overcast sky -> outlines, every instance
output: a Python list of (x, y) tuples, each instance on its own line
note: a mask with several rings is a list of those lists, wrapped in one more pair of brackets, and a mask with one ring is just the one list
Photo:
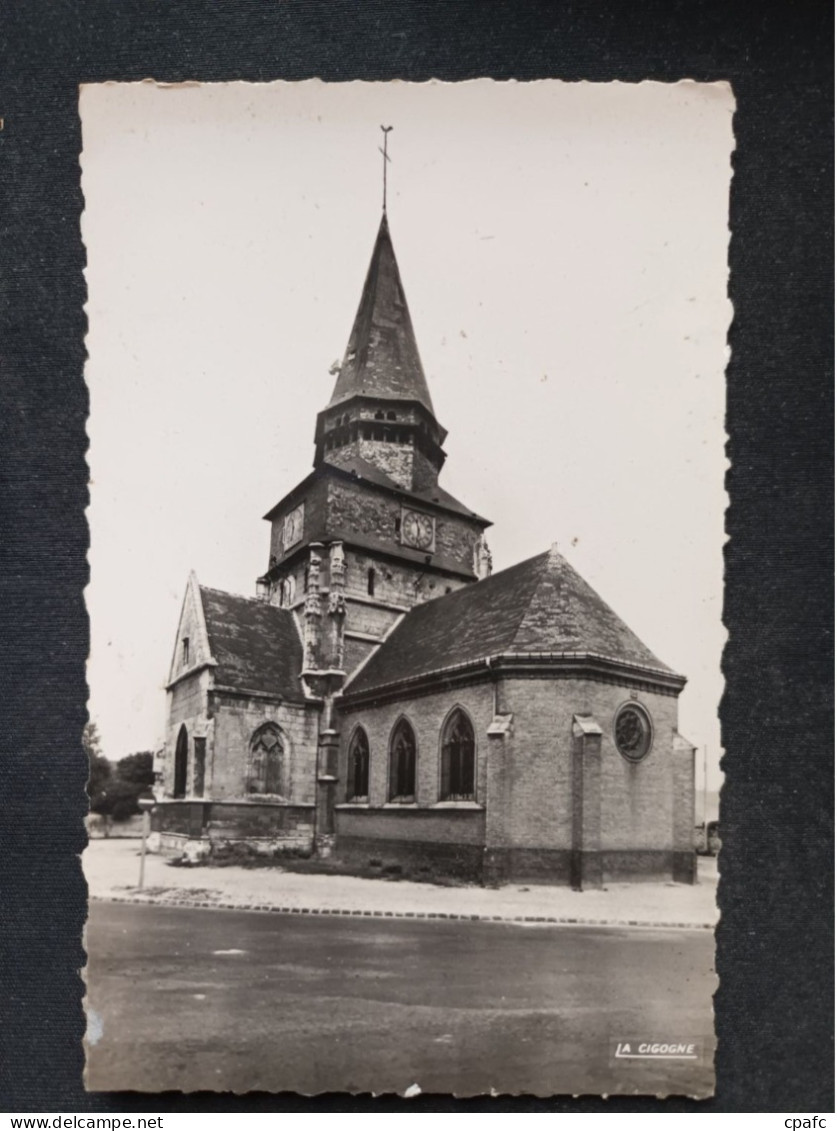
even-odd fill
[(379, 222), (381, 202), (380, 124), (392, 125), (388, 208), (391, 232), (437, 416), (449, 432), (442, 485), (495, 524), (488, 532), (496, 571), (542, 551), (553, 543), (661, 659), (690, 679), (680, 701), (680, 730), (717, 764), (721, 692), (726, 335), (732, 311), (726, 296), (729, 192), (733, 99), (726, 85), (585, 83), (325, 84), (316, 82), (158, 87), (150, 83), (86, 86), (81, 97), (89, 326), (91, 533), (89, 708), (111, 759), (159, 744), (163, 731), (167, 671), (189, 569), (207, 585), (249, 595), (268, 562), (269, 528), (261, 516), (311, 469), (315, 417), (334, 387), (328, 368), (344, 352)]

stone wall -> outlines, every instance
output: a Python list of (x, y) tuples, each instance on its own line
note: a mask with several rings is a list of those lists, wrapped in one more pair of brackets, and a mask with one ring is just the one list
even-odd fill
[[(383, 549), (390, 544), (395, 549), (400, 545), (395, 521), (400, 519), (402, 502), (399, 498), (371, 490), (364, 485), (335, 480), (329, 482), (329, 529), (357, 532), (380, 541)], [(473, 573), (474, 545), (482, 529), (463, 517), (427, 510), (436, 517), (436, 544), (435, 555), (446, 558), (468, 573)]]
[(280, 728), (284, 750), (282, 766), (282, 796), (289, 801), (308, 804), (313, 803), (319, 722), (319, 712), (315, 704), (307, 705), (285, 704), (265, 699), (216, 691), (212, 692), (212, 710), (214, 718), (214, 737), (213, 758), (208, 757), (207, 774), (207, 794), (216, 799), (229, 799), (244, 796), (251, 738), (258, 727), (267, 722), (273, 722)]
[(181, 727), (185, 725), (188, 738), (188, 762), (186, 792), (192, 794), (194, 786), (194, 737), (205, 738), (207, 747), (206, 760), (207, 768), (210, 764), (214, 728), (207, 712), (209, 687), (212, 681), (211, 669), (205, 668), (183, 678), (167, 692), (167, 723), (165, 744), (160, 764), (163, 792), (167, 795), (172, 795), (174, 787), (174, 769), (176, 744)]
[(313, 846), (313, 805), (295, 805), (270, 802), (169, 801), (158, 803), (152, 814), (152, 829), (159, 834), (163, 852), (181, 851), (185, 841), (205, 841), (210, 847), (233, 843), (249, 845), (260, 850), (311, 850)]

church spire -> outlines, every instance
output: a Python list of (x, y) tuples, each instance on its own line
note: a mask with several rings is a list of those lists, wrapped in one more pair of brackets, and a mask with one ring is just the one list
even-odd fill
[(327, 463), (357, 474), (380, 473), (393, 485), (410, 492), (434, 489), (446, 455), (442, 447), (446, 434), (435, 416), (390, 235), (386, 208), (387, 138), (391, 127), (384, 126), (382, 215), (355, 319), (330, 401), (317, 418), (314, 466)]
[(384, 209), (354, 324), (328, 408), (357, 396), (386, 400), (416, 401), (433, 415), (433, 408), (390, 235), (387, 214)]

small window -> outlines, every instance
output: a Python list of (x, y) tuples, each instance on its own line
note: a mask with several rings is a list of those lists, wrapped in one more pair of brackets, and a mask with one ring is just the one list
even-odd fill
[(347, 798), (351, 801), (367, 801), (369, 792), (369, 748), (367, 735), (363, 729), (359, 727), (353, 735), (349, 749), (348, 768)]
[(453, 801), (474, 801), (474, 786), (475, 782), (474, 763), (475, 742), (473, 728), (470, 721), (463, 711), (457, 709), (450, 717), (444, 729), (442, 745), (442, 764), (441, 799)]
[(183, 666), (188, 666), (190, 659), (190, 641), (188, 637), (184, 637), (182, 641), (182, 662)]
[(397, 725), (393, 733), (390, 745), (390, 781), (389, 796), (391, 801), (413, 802), (415, 798), (416, 749), (414, 732), (406, 719), (402, 719)]
[(398, 419), (395, 412), (389, 411), (391, 412), (387, 412), (386, 417), (387, 420), (394, 421)]
[(385, 416), (383, 411), (378, 410), (374, 415), (374, 420), (384, 420)]
[(400, 536), (401, 530), (401, 519), (400, 515), (395, 517), (395, 532), (396, 536)]
[(375, 594), (376, 572), (374, 568), (369, 568), (367, 572), (367, 594), (374, 597)]

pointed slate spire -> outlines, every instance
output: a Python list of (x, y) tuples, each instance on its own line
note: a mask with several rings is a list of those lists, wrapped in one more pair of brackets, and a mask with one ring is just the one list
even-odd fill
[(416, 400), (432, 414), (433, 409), (390, 236), (386, 211), (381, 221), (357, 313), (329, 407), (360, 395), (387, 400)]

